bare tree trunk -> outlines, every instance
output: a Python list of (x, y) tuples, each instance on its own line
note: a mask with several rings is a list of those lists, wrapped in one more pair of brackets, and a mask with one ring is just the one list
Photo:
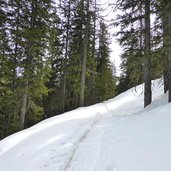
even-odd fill
[(150, 50), (151, 52), (150, 43), (150, 35), (151, 37), (150, 30), (150, 0), (145, 0), (145, 55), (144, 72), (144, 107), (148, 106), (151, 102), (152, 97), (151, 84), (151, 67)]
[(82, 70), (81, 79), (81, 84), (80, 99), (80, 106), (84, 106), (85, 86), (86, 70), (87, 55), (88, 53), (89, 34), (89, 27), (90, 23), (89, 19), (90, 21), (89, 10), (89, 0), (87, 0), (86, 10), (87, 12), (87, 18), (86, 23), (85, 34), (84, 43), (83, 58)]
[(25, 91), (22, 95), (21, 112), (20, 115), (20, 130), (23, 130), (25, 126), (25, 119), (27, 106), (28, 94), (26, 89), (26, 93)]
[(68, 9), (67, 13), (68, 11), (67, 20), (67, 24), (66, 37), (65, 52), (64, 67), (64, 71), (63, 86), (63, 90), (62, 109), (63, 113), (65, 110), (65, 105), (66, 91), (66, 68), (68, 56), (68, 51), (69, 37), (70, 20), (70, 1), (68, 1)]
[[(13, 74), (12, 87), (13, 93), (15, 91), (16, 85), (16, 69), (17, 59), (18, 45), (18, 35), (16, 35), (15, 39), (16, 39), (14, 51), (14, 58), (13, 63), (14, 61)], [(16, 32), (18, 32), (19, 28), (19, 16), (20, 14), (19, 13), (20, 7), (17, 7), (17, 12), (16, 25), (17, 25), (16, 28)]]
[(97, 0), (94, 0), (94, 10), (93, 25), (93, 35), (94, 33), (93, 38), (93, 43), (92, 54), (93, 58), (92, 69), (92, 75), (91, 86), (92, 90), (91, 92), (92, 96), (91, 100), (91, 104), (95, 103), (95, 55), (96, 47), (95, 49), (96, 39), (96, 22), (97, 16), (96, 18), (97, 13), (96, 15), (97, 11), (96, 13), (97, 9)]
[[(164, 74), (164, 92), (165, 94), (168, 90), (168, 50), (165, 50), (163, 62)], [(165, 49), (167, 45), (166, 35), (167, 33), (165, 26), (166, 27), (167, 24), (164, 18), (163, 25), (163, 34), (164, 32), (163, 45)]]
[(164, 92), (165, 94), (168, 90), (168, 53), (169, 55), (167, 48), (168, 44), (167, 36), (168, 32), (168, 16), (167, 12), (168, 14), (167, 10), (164, 10), (165, 6), (166, 8), (166, 3), (164, 0), (162, 3), (164, 8), (162, 8), (162, 19), (163, 35), (163, 45), (164, 49), (166, 49), (164, 52), (164, 58), (162, 64), (163, 64), (164, 72)]
[(168, 72), (168, 85), (169, 95), (168, 102), (171, 102), (171, 8), (170, 10), (171, 6), (171, 2), (169, 0), (168, 2), (168, 27), (169, 39), (169, 43), (168, 58), (169, 63)]

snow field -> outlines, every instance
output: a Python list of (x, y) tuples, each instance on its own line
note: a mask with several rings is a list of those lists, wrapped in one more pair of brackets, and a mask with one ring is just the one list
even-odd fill
[(152, 82), (153, 96), (153, 103), (145, 109), (143, 107), (143, 85), (140, 85), (125, 92), (111, 100), (88, 107), (77, 109), (59, 116), (54, 117), (41, 122), (37, 125), (8, 137), (0, 142), (0, 171), (86, 171), (167, 171), (171, 171), (171, 150), (170, 146), (171, 142), (171, 104), (167, 104), (167, 95), (163, 95), (162, 79), (157, 80)]

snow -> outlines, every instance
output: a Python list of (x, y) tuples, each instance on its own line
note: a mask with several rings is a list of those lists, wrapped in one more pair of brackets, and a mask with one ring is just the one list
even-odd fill
[(77, 109), (59, 116), (53, 117), (42, 122), (30, 128), (12, 135), (0, 141), (0, 171), (86, 171), (167, 171), (171, 171), (171, 113), (170, 115), (171, 105), (167, 103), (167, 95), (164, 95), (163, 90), (163, 79), (159, 79), (152, 82), (153, 96), (153, 103), (145, 109), (143, 107), (143, 85), (140, 85), (125, 92), (116, 97), (105, 102), (88, 107), (80, 108)]

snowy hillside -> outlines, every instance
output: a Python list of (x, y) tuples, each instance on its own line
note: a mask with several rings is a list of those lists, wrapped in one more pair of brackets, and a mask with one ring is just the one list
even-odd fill
[(153, 103), (145, 109), (143, 109), (143, 90), (142, 85), (136, 87), (108, 101), (88, 107), (78, 109), (46, 120), (28, 129), (8, 137), (0, 142), (0, 171), (171, 171), (171, 104), (167, 104), (167, 97), (163, 93), (162, 79), (160, 79), (153, 82)]

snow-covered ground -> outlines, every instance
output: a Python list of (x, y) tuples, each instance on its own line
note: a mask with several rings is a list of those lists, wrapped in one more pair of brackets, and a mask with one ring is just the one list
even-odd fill
[(0, 171), (171, 171), (171, 104), (167, 104), (167, 96), (163, 94), (162, 80), (160, 79), (153, 82), (153, 103), (145, 109), (143, 109), (143, 86), (141, 85), (131, 89), (115, 98), (102, 103), (87, 107), (78, 109), (46, 120), (28, 129), (8, 137), (0, 142)]

